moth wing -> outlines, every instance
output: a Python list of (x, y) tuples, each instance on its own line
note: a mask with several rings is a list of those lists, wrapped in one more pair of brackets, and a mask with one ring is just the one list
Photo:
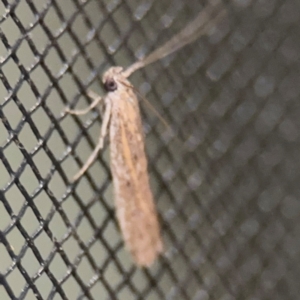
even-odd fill
[(114, 186), (116, 210), (118, 221), (127, 247), (137, 264), (141, 266), (147, 266), (151, 265), (163, 248), (155, 205), (149, 183), (147, 160), (145, 152), (143, 129), (136, 95), (130, 87), (125, 88), (114, 94), (113, 105), (110, 127), (110, 142), (111, 164)]

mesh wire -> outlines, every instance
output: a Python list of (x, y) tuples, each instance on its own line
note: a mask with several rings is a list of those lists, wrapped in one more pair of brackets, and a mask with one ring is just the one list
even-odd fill
[(151, 181), (160, 217), (166, 252), (151, 269), (137, 269), (124, 248), (115, 218), (107, 147), (77, 185), (70, 185), (70, 180), (92, 151), (98, 138), (101, 115), (97, 109), (85, 116), (79, 117), (64, 113), (65, 106), (86, 107), (90, 101), (85, 92), (90, 88), (102, 95), (101, 74), (109, 65), (127, 66), (160, 45), (180, 29), (204, 7), (206, 1), (192, 0), (63, 0), (0, 0), (0, 136), (1, 140), (0, 215), (0, 299), (119, 299), (268, 300), (294, 300), (299, 298), (300, 205), (299, 201), (300, 159), (300, 120), (299, 116), (300, 72), (300, 3), (296, 0), (238, 0), (224, 1), (229, 21), (206, 37), (201, 38), (181, 51), (134, 74), (131, 80), (172, 127), (172, 135), (141, 102)]

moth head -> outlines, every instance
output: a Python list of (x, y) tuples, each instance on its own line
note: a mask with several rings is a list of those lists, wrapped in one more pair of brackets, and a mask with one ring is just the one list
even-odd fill
[(112, 67), (106, 71), (103, 76), (102, 80), (106, 91), (111, 92), (115, 91), (118, 87), (118, 79), (122, 76), (123, 68), (121, 67)]

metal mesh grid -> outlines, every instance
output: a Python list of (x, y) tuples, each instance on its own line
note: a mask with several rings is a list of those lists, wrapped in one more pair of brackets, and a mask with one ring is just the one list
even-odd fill
[(98, 110), (80, 118), (63, 113), (66, 105), (84, 107), (90, 101), (85, 92), (89, 87), (101, 94), (101, 74), (110, 65), (128, 66), (144, 53), (149, 53), (181, 28), (203, 8), (205, 1), (193, 0), (146, 0), (142, 1), (126, 0), (18, 0), (12, 1), (0, 0), (0, 135), (1, 139), (0, 216), (0, 276), (1, 280), (0, 299), (216, 299), (221, 300), (240, 299), (255, 300), (298, 299), (299, 290), (299, 191), (300, 167), (299, 106), (300, 4), (295, 0), (240, 0), (224, 1), (230, 21), (208, 37), (204, 37), (181, 51), (134, 74), (130, 79), (170, 124), (176, 135), (171, 135), (151, 112), (142, 107), (151, 182), (160, 216), (166, 249), (165, 255), (149, 270), (136, 269), (124, 248), (114, 216), (107, 148), (75, 187), (69, 181), (91, 152), (97, 140), (101, 121)]

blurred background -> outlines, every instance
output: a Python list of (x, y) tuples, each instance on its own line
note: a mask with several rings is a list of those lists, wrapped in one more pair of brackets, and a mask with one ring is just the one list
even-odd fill
[(149, 269), (137, 269), (125, 249), (115, 218), (108, 150), (108, 143), (94, 164), (75, 186), (70, 180), (90, 155), (98, 139), (102, 114), (98, 108), (84, 116), (72, 116), (64, 113), (65, 107), (84, 108), (92, 101), (85, 94), (89, 88), (104, 96), (101, 80), (102, 73), (110, 66), (118, 65), (127, 67), (165, 42), (197, 16), (210, 1), (186, 0), (0, 0), (0, 229), (0, 299), (112, 299), (273, 300), (294, 300), (299, 298), (300, 255), (300, 151), (300, 83), (300, 2), (296, 0), (221, 0), (228, 16), (207, 34), (178, 52), (133, 74), (131, 81), (171, 127), (166, 128), (144, 102), (140, 102), (144, 125), (151, 183), (159, 214), (166, 253)]

